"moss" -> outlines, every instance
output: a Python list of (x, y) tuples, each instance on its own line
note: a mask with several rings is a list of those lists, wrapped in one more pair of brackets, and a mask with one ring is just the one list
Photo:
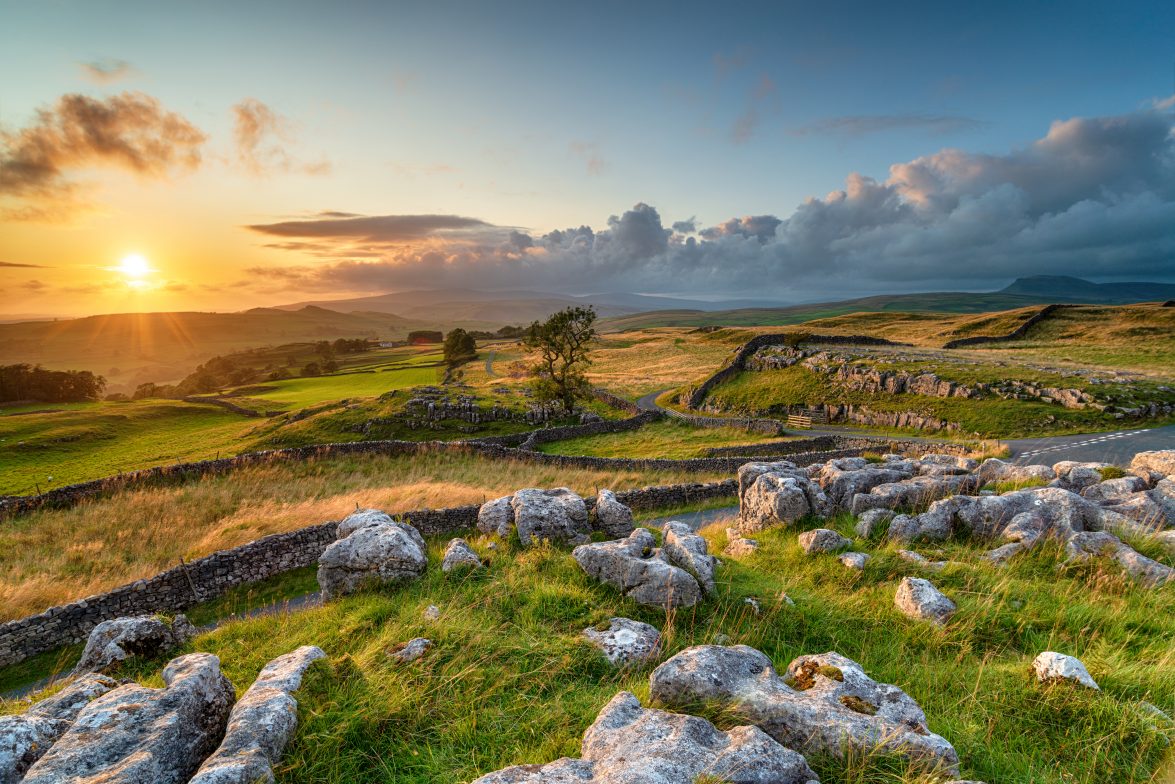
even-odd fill
[(1123, 468), (1115, 465), (1109, 465), (1099, 471), (1103, 481), (1107, 480), (1124, 478), (1127, 474)]
[(878, 707), (872, 704), (867, 701), (853, 695), (842, 695), (839, 699), (840, 703), (851, 710), (863, 714), (873, 716), (878, 712)]

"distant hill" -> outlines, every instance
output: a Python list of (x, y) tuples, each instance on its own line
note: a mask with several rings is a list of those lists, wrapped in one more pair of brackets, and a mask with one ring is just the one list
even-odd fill
[(1165, 284), (1149, 282), (1130, 282), (1096, 283), (1079, 278), (1066, 276), (1040, 276), (1020, 277), (1000, 293), (1044, 298), (1050, 301), (1071, 301), (1089, 304), (1126, 304), (1145, 301), (1154, 301), (1175, 298), (1175, 284)]

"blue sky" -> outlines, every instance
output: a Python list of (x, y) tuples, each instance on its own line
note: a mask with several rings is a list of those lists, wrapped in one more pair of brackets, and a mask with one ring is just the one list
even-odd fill
[[(822, 198), (854, 173), (885, 182), (892, 166), (951, 148), (1002, 156), (1029, 147), (1059, 119), (1116, 117), (1147, 111), (1175, 91), (1175, 5), (1168, 3), (807, 4), (495, 3), (0, 3), (0, 67), (8, 75), (0, 89), (0, 124), (11, 133), (36, 124), (35, 112), (72, 93), (103, 101), (126, 90), (144, 93), (206, 135), (198, 169), (148, 183), (98, 159), (82, 161), (68, 177), (85, 182), (98, 209), (65, 225), (8, 219), (12, 242), (0, 241), (0, 259), (59, 267), (83, 237), (107, 256), (144, 244), (192, 298), (193, 243), (206, 243), (209, 279), (226, 283), (244, 270), (289, 265), (311, 268), (359, 256), (270, 248), (243, 227), (331, 210), (367, 215), (463, 215), (533, 235), (587, 224), (607, 232), (607, 219), (643, 202), (654, 207), (665, 226), (693, 217), (705, 228), (737, 216), (770, 214), (786, 220), (807, 197)], [(234, 106), (249, 97), (281, 117), (280, 171), (244, 177), (234, 145)], [(186, 216), (185, 251), (170, 249), (146, 228), (162, 208)], [(97, 82), (85, 63), (99, 64), (118, 77)], [(258, 290), (249, 296), (281, 300), (284, 292)], [(1089, 274), (1108, 278), (1104, 262)], [(381, 287), (402, 285), (394, 274)]]

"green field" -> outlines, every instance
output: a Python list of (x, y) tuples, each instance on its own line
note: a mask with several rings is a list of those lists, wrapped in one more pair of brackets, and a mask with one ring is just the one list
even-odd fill
[(713, 447), (786, 442), (795, 438), (779, 438), (734, 427), (698, 428), (671, 418), (641, 427), (637, 430), (563, 440), (539, 445), (539, 451), (552, 454), (581, 455), (604, 457), (686, 459), (706, 456), (706, 450)]
[[(762, 549), (752, 557), (723, 557), (717, 598), (670, 616), (635, 604), (582, 574), (567, 551), (553, 546), (524, 551), (509, 542), (491, 551), (481, 536), (470, 540), (490, 565), (484, 574), (444, 574), (438, 569), (445, 538), (430, 540), (428, 573), (403, 588), (376, 589), (303, 611), (229, 622), (185, 648), (216, 653), (238, 691), (245, 689), (266, 661), (305, 643), (324, 647), (330, 659), (312, 670), (299, 694), (299, 725), (278, 772), (278, 782), (343, 781), (456, 784), (508, 765), (579, 755), (580, 735), (614, 693), (630, 689), (647, 705), (649, 665), (616, 672), (580, 636), (583, 629), (619, 615), (652, 623), (663, 631), (663, 660), (690, 645), (713, 642), (721, 635), (764, 651), (781, 672), (796, 655), (836, 651), (859, 662), (871, 677), (900, 686), (924, 708), (930, 729), (946, 737), (958, 750), (964, 778), (1042, 784), (1162, 783), (1175, 728), (1146, 711), (1144, 701), (1175, 713), (1175, 592), (1131, 586), (1114, 572), (1092, 568), (1058, 571), (1059, 547), (1040, 547), (998, 571), (978, 559), (979, 547), (956, 541), (931, 554), (955, 563), (932, 578), (960, 607), (945, 630), (903, 617), (892, 604), (899, 577), (918, 572), (888, 547), (859, 539), (854, 547), (873, 553), (863, 573), (846, 569), (832, 556), (806, 556), (796, 544), (795, 530), (776, 529), (757, 534)], [(921, 784), (925, 781), (884, 757), (841, 760), (811, 755), (809, 761), (825, 784)], [(1103, 690), (1038, 685), (1029, 676), (1029, 663), (1043, 649), (1079, 655)], [(298, 595), (314, 585), (307, 569), (255, 589), (257, 599)], [(415, 664), (396, 665), (386, 655), (395, 644), (422, 635), (435, 646)], [(158, 686), (162, 659), (128, 665), (118, 673)], [(725, 729), (741, 723), (736, 714), (704, 708), (701, 713)], [(725, 544), (721, 522), (706, 531), (713, 551)], [(434, 603), (442, 613), (436, 622), (424, 619), (423, 610)], [(743, 600), (749, 596), (762, 603), (759, 616)], [(833, 524), (851, 536), (851, 518)], [(0, 705), (0, 712), (24, 709), (15, 702)]]

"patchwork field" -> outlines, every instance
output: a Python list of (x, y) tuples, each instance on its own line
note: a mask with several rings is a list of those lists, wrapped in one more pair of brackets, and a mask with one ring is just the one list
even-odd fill
[(539, 445), (539, 451), (552, 454), (579, 455), (602, 457), (655, 458), (682, 459), (705, 457), (709, 448), (784, 442), (802, 437), (779, 438), (734, 427), (698, 428), (673, 419), (666, 419), (643, 427), (638, 430), (562, 440)]

